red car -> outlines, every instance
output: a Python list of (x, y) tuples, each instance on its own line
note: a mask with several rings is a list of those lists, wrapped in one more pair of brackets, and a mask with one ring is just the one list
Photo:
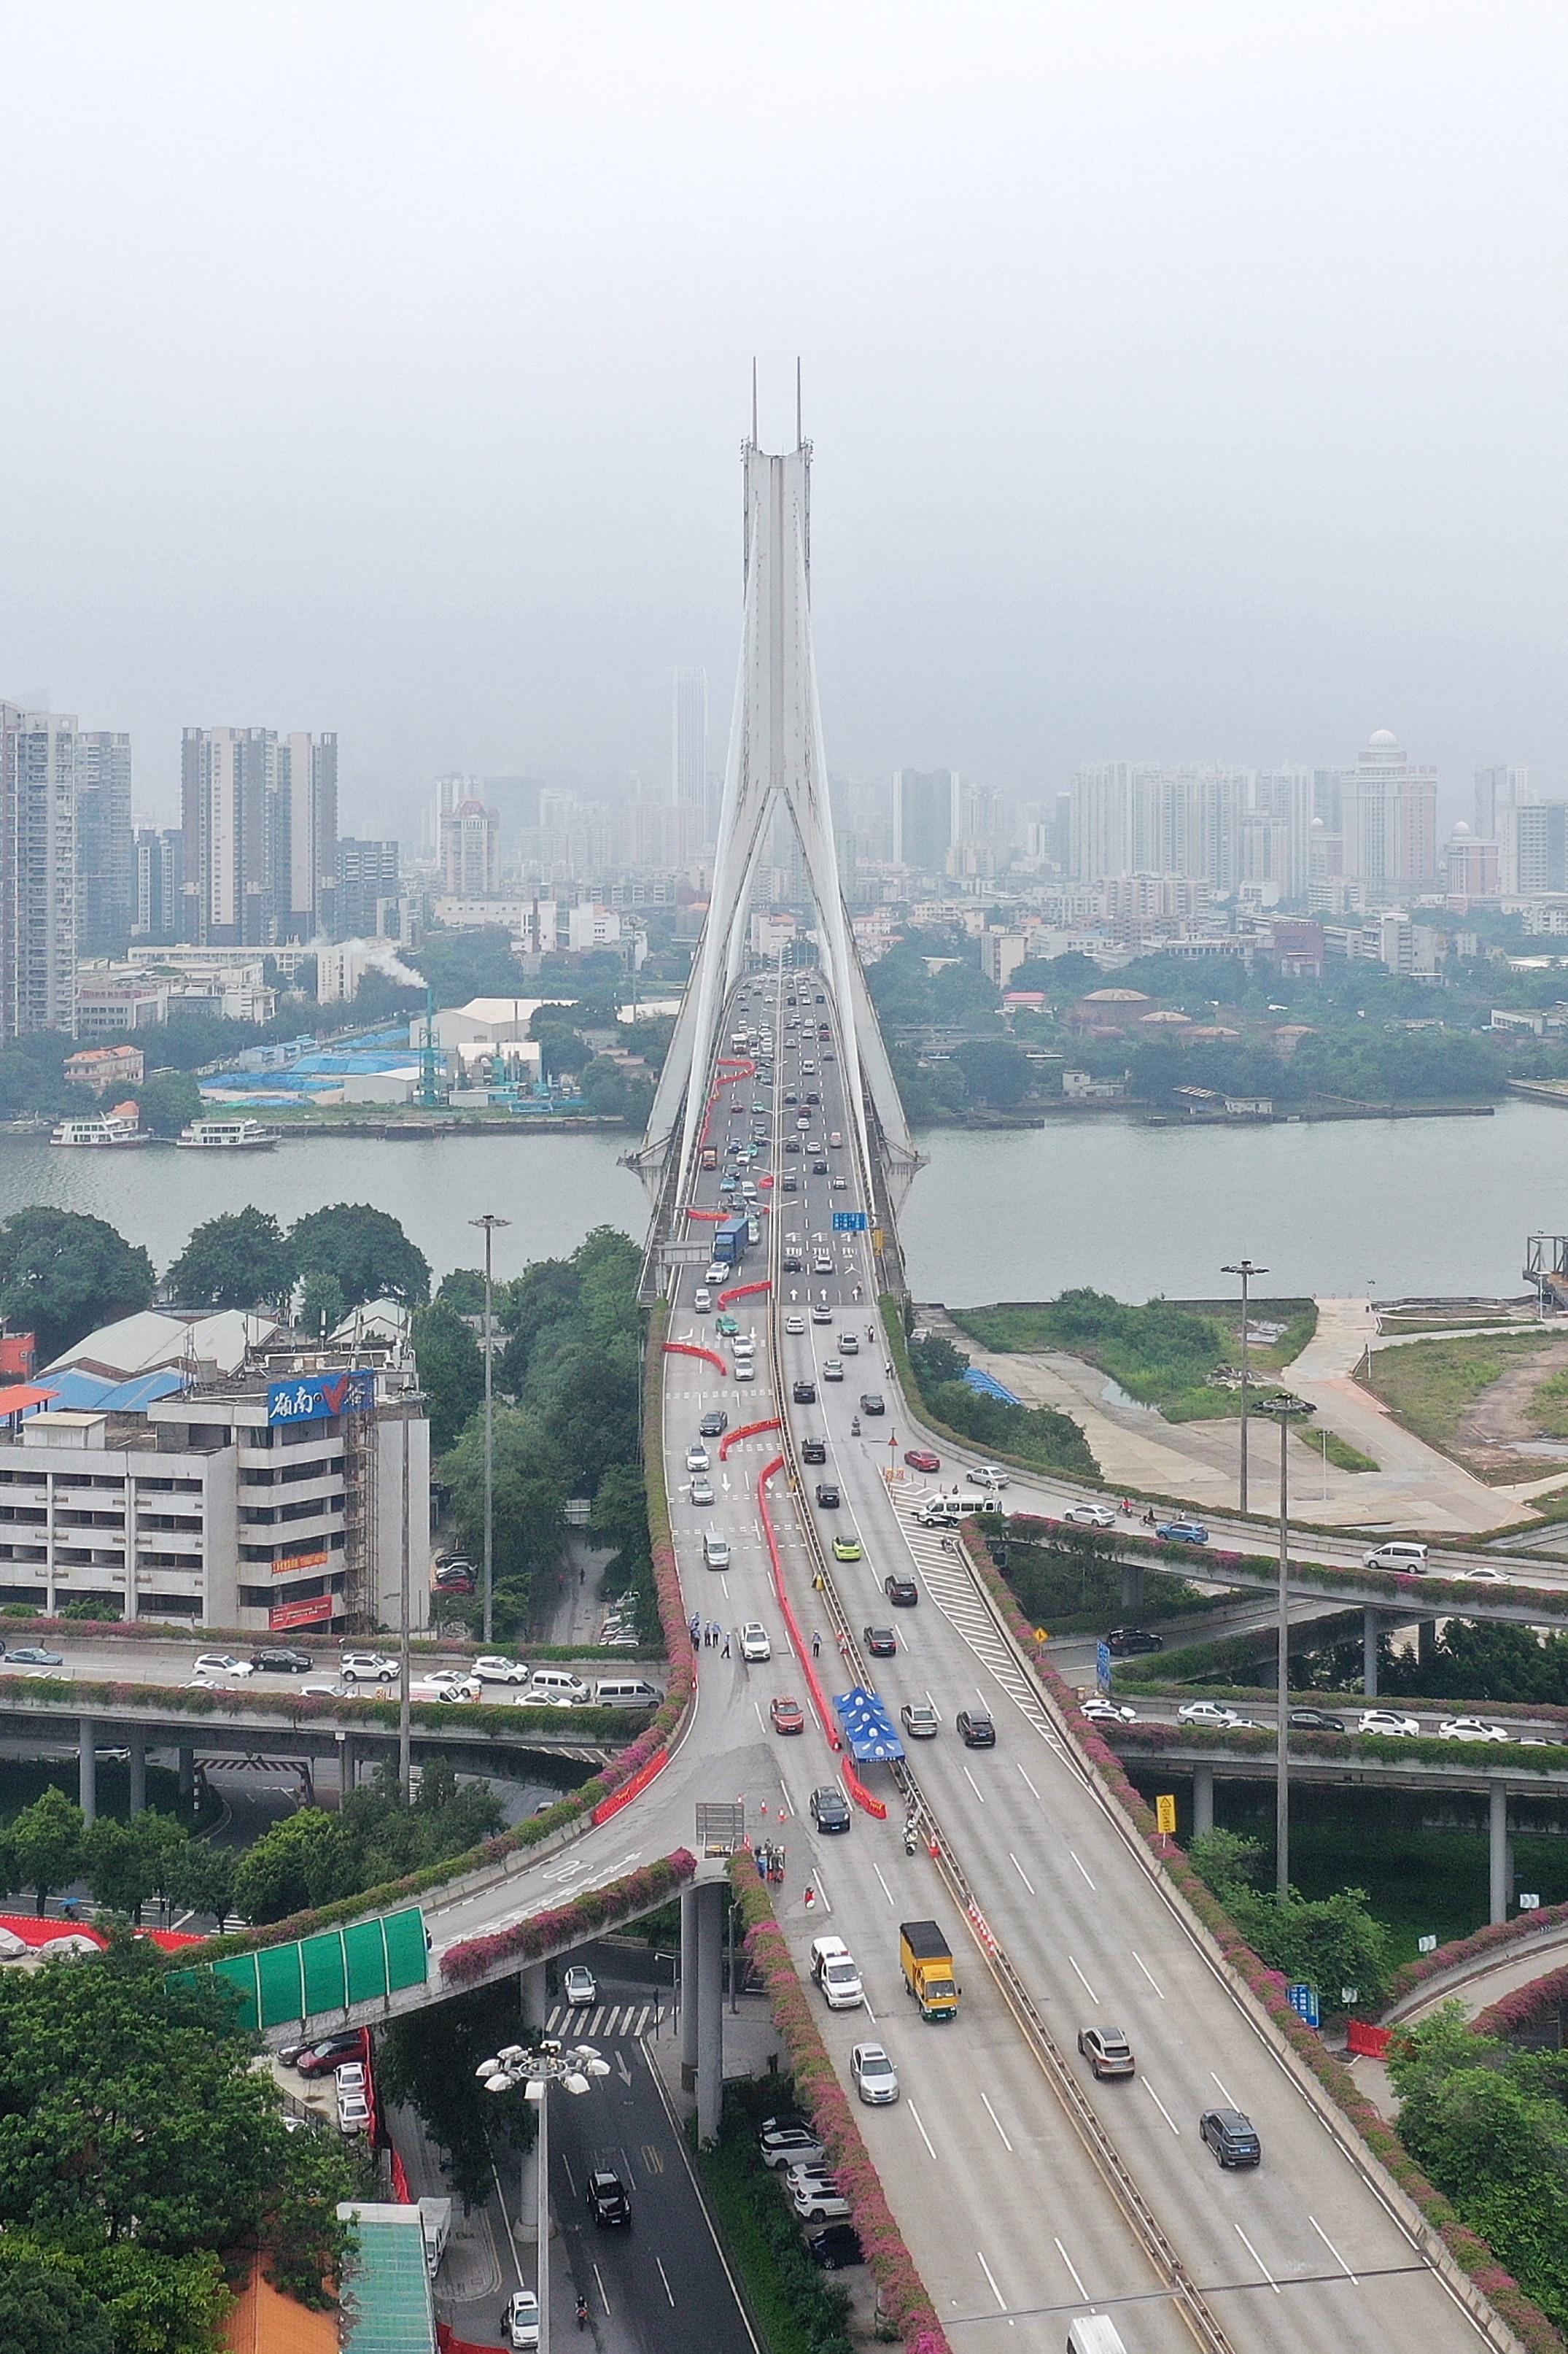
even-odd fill
[(939, 1456), (930, 1450), (919, 1448), (906, 1449), (904, 1459), (907, 1466), (924, 1473), (935, 1473), (940, 1471), (941, 1462)]
[(780, 1734), (803, 1734), (805, 1719), (801, 1705), (792, 1698), (775, 1696), (770, 1704), (770, 1714), (774, 1730)]
[(361, 2029), (334, 2035), (301, 2052), (292, 2063), (302, 2076), (313, 2077), (333, 2073), (340, 2067), (350, 2062), (363, 2063), (369, 2059), (368, 2031)]

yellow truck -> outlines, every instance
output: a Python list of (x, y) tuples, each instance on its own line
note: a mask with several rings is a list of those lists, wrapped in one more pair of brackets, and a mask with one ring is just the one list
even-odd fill
[(934, 1921), (923, 1920), (900, 1923), (900, 1957), (906, 1990), (917, 2000), (924, 2019), (933, 2021), (950, 2020), (957, 2015), (960, 1996), (948, 1939)]

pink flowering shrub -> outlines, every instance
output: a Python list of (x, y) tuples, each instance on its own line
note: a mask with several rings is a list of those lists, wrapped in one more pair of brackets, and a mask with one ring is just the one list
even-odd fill
[(637, 1917), (669, 1900), (695, 1872), (695, 1859), (688, 1850), (679, 1850), (608, 1884), (585, 1892), (565, 1905), (549, 1908), (522, 1922), (449, 1947), (441, 1958), (441, 1978), (453, 1987), (470, 1984), (501, 1964), (514, 1959), (525, 1963), (573, 1946), (627, 1919)]

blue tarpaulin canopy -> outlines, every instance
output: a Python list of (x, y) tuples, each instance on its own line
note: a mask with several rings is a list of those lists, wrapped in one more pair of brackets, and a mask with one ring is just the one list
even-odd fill
[(834, 1697), (832, 1703), (853, 1758), (857, 1762), (893, 1762), (904, 1758), (906, 1750), (882, 1700), (874, 1693), (858, 1685), (848, 1692)]

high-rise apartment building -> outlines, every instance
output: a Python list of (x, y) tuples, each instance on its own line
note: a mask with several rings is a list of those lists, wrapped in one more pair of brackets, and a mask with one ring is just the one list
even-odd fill
[(1081, 768), (1071, 796), (1070, 855), (1074, 878), (1090, 883), (1122, 875), (1172, 875), (1207, 883), (1219, 892), (1234, 891), (1245, 882), (1273, 882), (1283, 898), (1305, 888), (1305, 834), (1309, 819), (1301, 814), (1304, 771), (1269, 772), (1260, 801), (1257, 778), (1245, 769), (1171, 767), (1116, 762)]
[(128, 733), (85, 730), (77, 736), (76, 760), (79, 949), (83, 955), (121, 955), (131, 937), (135, 913), (135, 875), (132, 817), (132, 750)]
[(362, 839), (340, 837), (336, 845), (336, 879), (335, 900), (336, 930), (343, 939), (371, 938), (378, 932), (379, 903), (397, 899), (399, 887), (399, 843), (395, 839)]
[(1482, 840), (1500, 842), (1505, 811), (1511, 808), (1529, 804), (1532, 800), (1528, 766), (1490, 765), (1478, 768), (1475, 772), (1474, 835)]
[(1369, 904), (1400, 902), (1412, 894), (1435, 888), (1437, 881), (1436, 769), (1411, 763), (1390, 730), (1376, 730), (1359, 757), (1355, 769), (1341, 772), (1340, 785), (1345, 875), (1361, 885)]
[(957, 772), (946, 769), (925, 772), (906, 769), (895, 772), (893, 786), (893, 862), (919, 875), (939, 875), (947, 871), (948, 854), (959, 837), (960, 782)]
[(1552, 801), (1510, 807), (1500, 812), (1503, 822), (1499, 850), (1499, 884), (1503, 896), (1524, 897), (1568, 891), (1568, 801)]
[(77, 816), (77, 724), (74, 717), (33, 712), (0, 702), (0, 1034), (8, 1037), (50, 1029), (74, 1034), (76, 1019), (78, 852)]
[(500, 818), (498, 810), (486, 808), (478, 799), (466, 799), (439, 815), (441, 888), (448, 895), (470, 897), (494, 895), (500, 888)]
[(139, 829), (135, 832), (133, 850), (134, 902), (132, 938), (150, 943), (175, 943), (180, 936), (185, 838), (182, 829)]
[(333, 937), (337, 872), (337, 735), (291, 733), (281, 748), (286, 764), (289, 905), (280, 915), (278, 938), (307, 941)]
[(184, 843), (182, 938), (199, 945), (268, 946), (286, 939), (313, 939), (330, 920), (336, 875), (336, 737), (297, 734), (281, 737), (273, 730), (186, 727), (182, 744), (182, 811)]
[(708, 725), (707, 675), (704, 668), (681, 667), (672, 671), (672, 732), (671, 804), (700, 812), (701, 840), (711, 841), (716, 839), (717, 801), (711, 790), (707, 761)]

